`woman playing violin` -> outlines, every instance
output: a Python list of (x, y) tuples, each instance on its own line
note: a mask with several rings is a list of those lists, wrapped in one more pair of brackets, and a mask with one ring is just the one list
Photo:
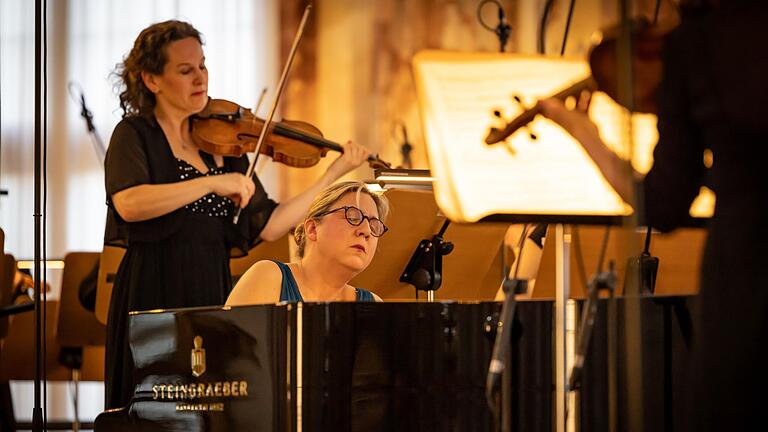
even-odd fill
[[(133, 392), (132, 374), (133, 362), (127, 339), (128, 311), (223, 304), (231, 289), (229, 254), (244, 255), (260, 238), (269, 241), (278, 239), (299, 222), (318, 192), (365, 161), (370, 153), (361, 146), (349, 142), (340, 157), (332, 163), (318, 182), (294, 198), (278, 204), (269, 198), (258, 179), (244, 176), (249, 164), (247, 157), (224, 157), (200, 151), (191, 136), (190, 117), (203, 110), (208, 102), (208, 76), (200, 33), (187, 22), (168, 21), (152, 25), (141, 32), (132, 49), (117, 70), (121, 85), (120, 102), (124, 117), (114, 130), (105, 162), (108, 217), (105, 244), (126, 246), (127, 250), (117, 274), (110, 306), (106, 347), (106, 408), (126, 406)], [(243, 211), (236, 225), (231, 221), (237, 207)]]
[(311, 301), (382, 301), (379, 297), (369, 291), (349, 285), (349, 281), (366, 268), (374, 257), (379, 239), (388, 230), (383, 221), (388, 211), (388, 203), (385, 197), (373, 194), (366, 187), (364, 183), (351, 181), (334, 184), (326, 189), (314, 200), (304, 221), (296, 227), (294, 238), (298, 247), (298, 261), (287, 264), (276, 261), (261, 261), (256, 263), (243, 275), (227, 300), (227, 305), (241, 305), (265, 303)]

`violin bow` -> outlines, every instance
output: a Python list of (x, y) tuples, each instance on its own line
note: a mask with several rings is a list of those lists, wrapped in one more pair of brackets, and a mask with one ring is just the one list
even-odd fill
[[(297, 31), (295, 35), (291, 49), (281, 75), (277, 88), (274, 100), (267, 117), (263, 125), (262, 130), (259, 136), (255, 150), (255, 156), (251, 162), (245, 176), (250, 179), (253, 175), (256, 163), (266, 136), (269, 131), (273, 121), (273, 117), (280, 99), (283, 89), (300, 41), (303, 35), (305, 26), (312, 7), (310, 3), (305, 9)], [(233, 223), (237, 225), (242, 208), (238, 207), (234, 213)]]

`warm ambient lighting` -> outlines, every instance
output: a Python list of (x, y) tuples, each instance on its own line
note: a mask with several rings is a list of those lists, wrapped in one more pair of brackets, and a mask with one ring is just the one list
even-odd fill
[[(43, 263), (47, 269), (64, 269), (64, 260), (48, 260)], [(21, 260), (17, 262), (17, 269), (33, 269), (35, 265), (34, 260)]]
[[(414, 73), (427, 152), (434, 183), (435, 198), (440, 209), (453, 221), (475, 222), (486, 216), (497, 214), (529, 215), (628, 216), (634, 211), (613, 189), (583, 147), (558, 125), (541, 116), (536, 116), (527, 129), (511, 134), (503, 144), (487, 145), (485, 139), (491, 127), (502, 128), (541, 99), (556, 93), (589, 76), (589, 65), (584, 61), (524, 55), (423, 51), (414, 57)], [(637, 171), (644, 173), (651, 168), (653, 149), (658, 139), (655, 115), (632, 115), (629, 129), (625, 110), (599, 91), (593, 97), (590, 112), (606, 145), (624, 160), (629, 160)], [(701, 201), (710, 207), (713, 199)]]

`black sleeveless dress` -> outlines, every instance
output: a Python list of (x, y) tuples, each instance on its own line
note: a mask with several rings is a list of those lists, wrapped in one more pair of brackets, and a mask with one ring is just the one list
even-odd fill
[(234, 204), (227, 198), (211, 194), (167, 215), (144, 222), (128, 223), (121, 220), (111, 203), (110, 197), (121, 190), (141, 184), (169, 183), (187, 180), (204, 175), (217, 175), (229, 172), (246, 172), (247, 158), (225, 158), (224, 167), (216, 167), (213, 156), (200, 152), (209, 170), (204, 174), (185, 162), (174, 157), (160, 127), (154, 119), (130, 117), (120, 122), (113, 133), (105, 164), (107, 197), (109, 208), (105, 244), (127, 246), (127, 250), (118, 270), (111, 299), (107, 331), (105, 373), (106, 409), (126, 406), (135, 390), (132, 379), (133, 359), (129, 346), (128, 311), (219, 305), (224, 303), (232, 287), (229, 263), (230, 255), (241, 256), (259, 240), (258, 236), (277, 204), (268, 198), (261, 184), (256, 180), (256, 191), (250, 205), (242, 212), (238, 226), (232, 223)]

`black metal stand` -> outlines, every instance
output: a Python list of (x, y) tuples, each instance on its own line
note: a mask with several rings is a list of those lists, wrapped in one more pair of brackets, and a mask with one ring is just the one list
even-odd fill
[[(505, 294), (505, 298), (497, 326), (493, 351), (486, 382), (486, 401), (497, 419), (501, 421), (501, 431), (507, 431), (511, 430), (512, 419), (510, 409), (510, 400), (506, 397), (499, 398), (499, 392), (505, 370), (508, 371), (508, 366), (510, 362), (510, 355), (511, 334), (517, 302), (515, 297), (516, 293), (526, 290), (527, 280), (519, 279), (505, 279), (502, 288)], [(512, 384), (505, 382), (504, 389), (509, 388)]]
[(442, 281), (442, 257), (451, 253), (454, 247), (453, 243), (444, 240), (443, 236), (450, 222), (447, 218), (439, 232), (430, 239), (421, 240), (410, 259), (399, 280), (399, 281), (414, 285), (417, 291), (426, 291), (428, 294), (428, 298), (431, 302), (435, 291), (440, 288)]
[(34, 259), (35, 263), (34, 274), (35, 336), (35, 362), (34, 403), (32, 417), (32, 431), (38, 432), (43, 430), (43, 414), (41, 401), (42, 384), (42, 364), (43, 354), (41, 344), (43, 336), (41, 295), (42, 291), (41, 280), (41, 220), (42, 216), (41, 212), (42, 172), (41, 166), (42, 158), (42, 100), (43, 96), (42, 91), (43, 84), (42, 77), (43, 62), (42, 51), (42, 23), (43, 15), (42, 0), (35, 0), (35, 88), (34, 163), (35, 176), (34, 189)]
[(617, 347), (617, 314), (615, 292), (617, 283), (617, 279), (614, 269), (614, 262), (610, 261), (608, 271), (596, 273), (589, 282), (587, 299), (583, 307), (579, 333), (574, 356), (574, 364), (568, 379), (568, 390), (576, 390), (581, 388), (584, 362), (589, 348), (591, 338), (594, 331), (594, 324), (597, 313), (599, 295), (601, 291), (608, 291), (609, 295), (607, 333), (608, 331), (608, 357), (607, 362), (608, 372), (608, 398), (609, 430), (615, 430), (616, 423), (617, 403), (618, 395), (616, 377)]
[(569, 379), (568, 385), (569, 389), (576, 389), (580, 388), (584, 362), (584, 359), (589, 348), (590, 340), (593, 332), (595, 319), (597, 314), (598, 300), (600, 291), (608, 291), (611, 298), (614, 297), (616, 286), (616, 275), (613, 266), (613, 262), (611, 262), (608, 271), (599, 273), (593, 276), (588, 285), (587, 299), (583, 307), (577, 345), (575, 350), (574, 363)]
[(15, 304), (0, 308), (0, 318), (16, 314), (35, 310), (35, 302), (28, 302), (30, 303)]

